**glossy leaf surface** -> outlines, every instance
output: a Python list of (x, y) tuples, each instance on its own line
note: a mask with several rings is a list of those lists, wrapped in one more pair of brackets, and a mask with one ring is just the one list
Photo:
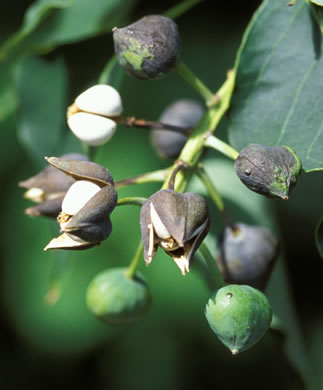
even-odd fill
[(323, 129), (322, 125), (323, 117), (323, 97), (322, 92), (323, 86), (322, 69), (323, 65), (322, 46), (322, 36), (319, 25), (312, 13), (309, 4), (304, 1), (297, 1), (294, 6), (288, 7), (287, 2), (276, 0), (266, 0), (259, 9), (248, 28), (241, 45), (237, 60), (237, 72), (236, 87), (232, 100), (232, 106), (230, 114), (230, 132), (231, 142), (236, 148), (240, 149), (251, 143), (257, 143), (271, 146), (280, 145), (287, 145), (294, 149), (302, 161), (305, 171), (323, 169)]

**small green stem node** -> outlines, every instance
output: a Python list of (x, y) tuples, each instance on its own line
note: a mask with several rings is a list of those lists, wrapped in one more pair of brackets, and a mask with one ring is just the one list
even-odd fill
[(214, 96), (213, 94), (208, 88), (183, 62), (180, 62), (176, 67), (176, 71), (180, 74), (182, 78), (190, 84), (204, 99), (208, 107), (213, 102)]
[(204, 185), (210, 196), (213, 201), (221, 213), (224, 220), (227, 226), (234, 232), (237, 230), (232, 221), (232, 219), (228, 213), (225, 208), (224, 203), (221, 197), (213, 183), (211, 179), (204, 168), (202, 163), (199, 163), (196, 172), (198, 176)]
[(239, 152), (228, 144), (216, 137), (210, 132), (210, 133), (205, 136), (205, 146), (208, 147), (212, 148), (220, 152), (231, 159), (234, 160), (238, 157), (239, 153)]
[(126, 197), (118, 199), (117, 206), (128, 205), (136, 205), (141, 207), (145, 202), (147, 199), (143, 197)]

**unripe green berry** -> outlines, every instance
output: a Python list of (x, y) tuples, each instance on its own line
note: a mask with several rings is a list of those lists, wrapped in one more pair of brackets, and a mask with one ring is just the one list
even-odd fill
[(243, 183), (251, 190), (269, 197), (277, 197), (287, 200), (291, 189), (295, 185), (302, 168), (301, 160), (292, 149), (286, 146), (267, 146), (256, 144), (251, 144), (240, 151), (239, 155), (235, 162), (235, 169), (238, 176)]
[(133, 278), (129, 278), (126, 273), (128, 268), (116, 268), (101, 272), (91, 281), (88, 287), (86, 296), (87, 306), (98, 318), (111, 325), (121, 325), (134, 322), (141, 319), (149, 309), (151, 302), (151, 297), (149, 289), (140, 275), (136, 274)]
[(263, 293), (249, 286), (241, 285), (227, 285), (214, 293), (210, 298), (206, 306), (205, 315), (210, 326), (220, 340), (233, 354), (237, 354), (250, 348), (261, 339), (271, 324), (272, 316), (272, 311), (268, 300)]
[(180, 48), (180, 39), (176, 23), (167, 17), (159, 15), (150, 15), (144, 17), (132, 24), (123, 28), (114, 28), (113, 35), (115, 51), (121, 66), (132, 75), (140, 79), (153, 79), (163, 77), (175, 66), (179, 56)]

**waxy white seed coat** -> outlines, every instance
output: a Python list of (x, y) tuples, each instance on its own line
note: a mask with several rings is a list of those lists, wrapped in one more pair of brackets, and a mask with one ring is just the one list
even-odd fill
[(153, 205), (153, 203), (150, 203), (150, 213), (151, 221), (153, 225), (156, 235), (161, 239), (166, 239), (171, 237), (170, 233), (168, 231), (162, 222), (156, 211), (156, 210)]
[(119, 116), (123, 110), (121, 98), (119, 92), (114, 88), (108, 85), (100, 84), (92, 87), (88, 89), (82, 93), (76, 98), (75, 103), (78, 108), (82, 111), (86, 111), (92, 113), (109, 116)]
[(68, 120), (68, 125), (76, 137), (88, 145), (93, 146), (98, 146), (103, 144), (107, 142), (113, 135), (116, 129), (117, 124), (113, 120), (93, 114), (78, 112), (78, 113), (71, 115)]
[(74, 215), (80, 210), (81, 210), (84, 206), (101, 188), (97, 185), (89, 181), (81, 180), (77, 181), (70, 187), (65, 196), (62, 203), (62, 211), (69, 215)]

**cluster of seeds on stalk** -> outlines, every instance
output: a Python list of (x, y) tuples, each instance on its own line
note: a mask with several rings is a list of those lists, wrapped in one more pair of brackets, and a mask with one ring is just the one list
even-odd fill
[[(224, 344), (235, 354), (249, 348), (261, 338), (270, 325), (272, 316), (270, 304), (264, 294), (256, 288), (264, 291), (278, 253), (278, 240), (266, 228), (238, 223), (225, 229), (219, 241), (219, 255), (216, 261), (225, 281), (230, 284), (215, 291), (207, 303), (205, 314), (210, 326)], [(117, 194), (112, 176), (106, 168), (90, 161), (82, 155), (65, 155), (60, 158), (52, 157), (46, 159), (50, 165), (37, 175), (19, 184), (27, 190), (25, 196), (38, 204), (26, 210), (28, 215), (56, 217), (62, 235), (51, 240), (45, 249), (86, 249), (99, 244), (109, 236), (112, 230), (110, 215), (117, 204)], [(151, 195), (141, 206), (140, 221), (145, 263), (149, 266), (160, 247), (173, 259), (184, 276), (189, 270), (193, 257), (207, 235), (210, 227), (210, 217), (207, 203), (202, 196), (192, 192), (178, 193), (170, 186)], [(180, 40), (176, 24), (169, 18), (158, 15), (149, 15), (124, 28), (114, 28), (113, 35), (115, 50), (119, 63), (128, 73), (140, 79), (155, 79), (163, 77), (178, 64), (180, 49)], [(122, 324), (135, 321), (143, 316), (149, 308), (151, 300), (149, 291), (141, 276), (124, 268), (118, 268), (101, 273), (90, 283), (87, 293), (87, 304), (92, 312), (109, 324)], [(301, 163), (294, 151), (287, 147), (251, 144), (242, 150), (235, 162), (235, 170), (242, 182), (253, 191), (271, 197), (287, 198), (301, 170)], [(81, 93), (67, 111), (68, 126), (77, 138), (90, 147), (102, 146), (113, 137), (123, 109), (120, 93), (110, 85), (98, 84)], [(159, 156), (172, 159), (177, 158), (186, 142), (189, 129), (194, 128), (204, 111), (198, 102), (183, 99), (170, 104), (159, 119), (167, 125), (152, 130), (151, 141)], [(176, 132), (169, 131), (172, 126), (177, 128)], [(129, 124), (139, 123), (132, 119)]]

